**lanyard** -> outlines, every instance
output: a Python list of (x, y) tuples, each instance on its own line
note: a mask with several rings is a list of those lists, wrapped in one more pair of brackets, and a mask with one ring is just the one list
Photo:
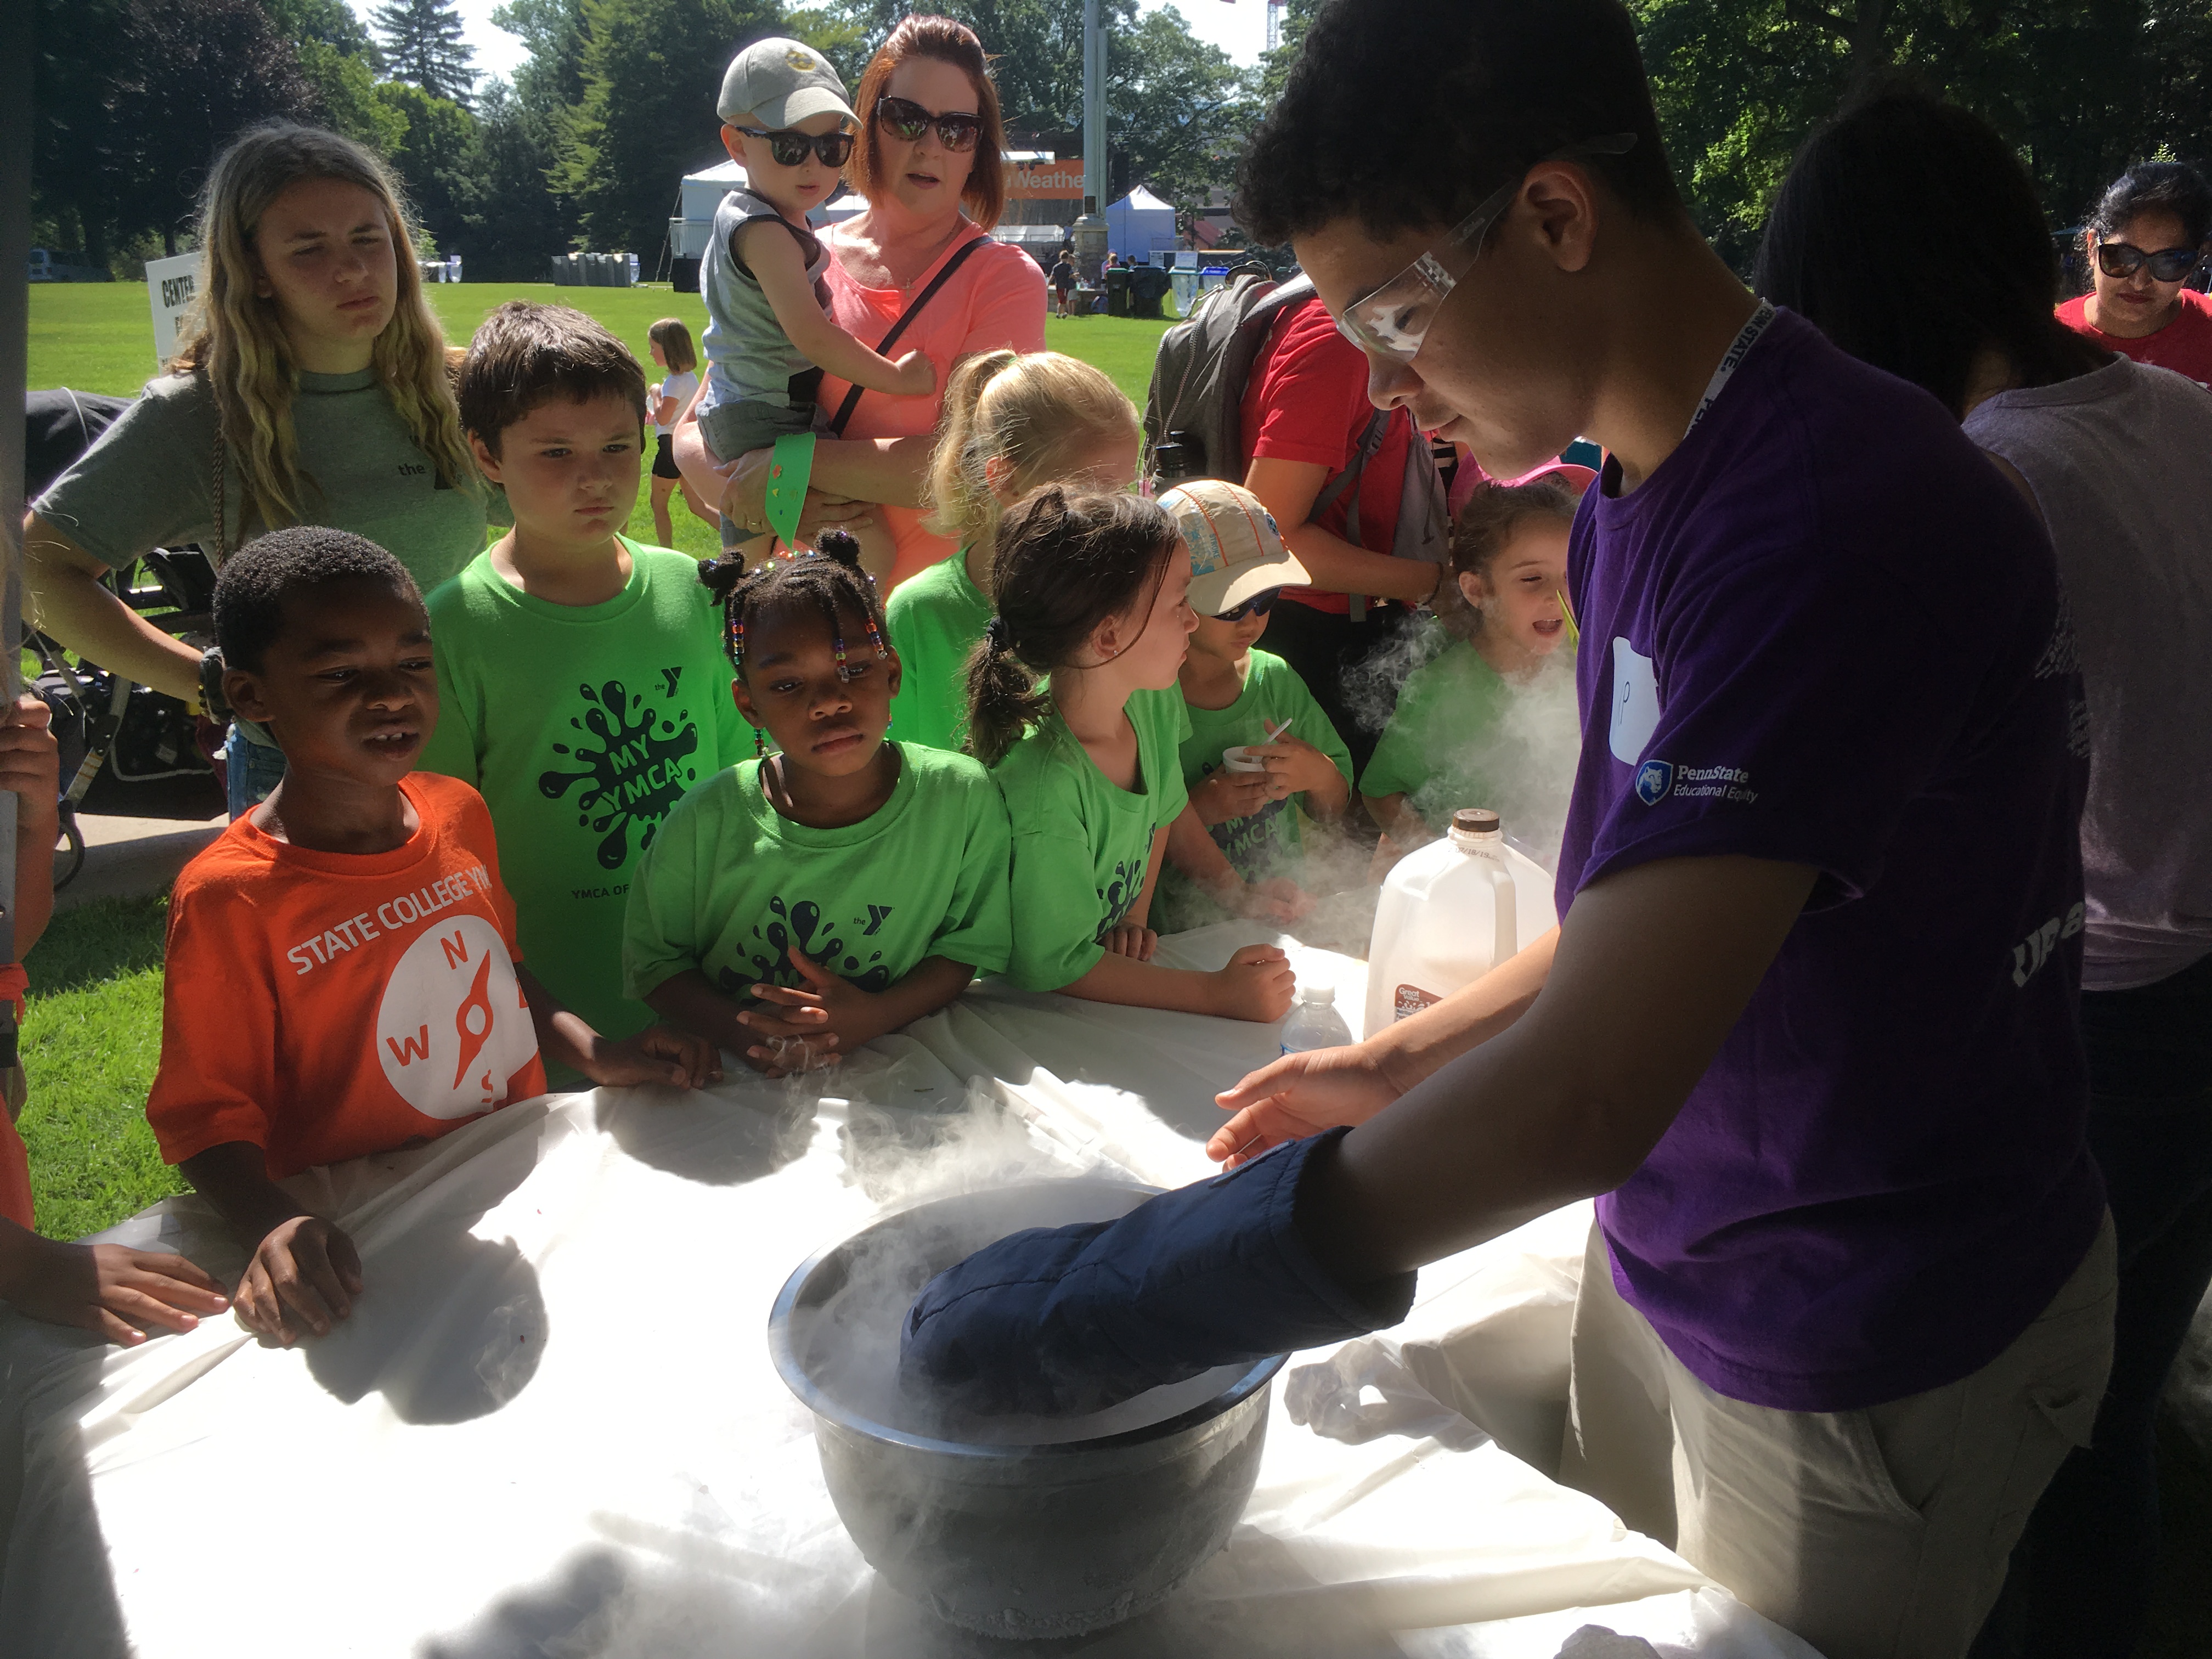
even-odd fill
[(1748, 353), (1776, 317), (1776, 308), (1762, 297), (1750, 318), (1735, 337), (1715, 371), (1685, 433), (1685, 438), (1698, 424), (1720, 395)]

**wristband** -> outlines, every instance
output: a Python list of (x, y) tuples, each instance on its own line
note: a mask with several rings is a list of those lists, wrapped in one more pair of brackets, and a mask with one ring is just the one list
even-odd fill
[(815, 434), (809, 433), (779, 436), (773, 446), (769, 479), (765, 492), (764, 510), (769, 524), (791, 553), (798, 552), (798, 528), (811, 476), (817, 441)]

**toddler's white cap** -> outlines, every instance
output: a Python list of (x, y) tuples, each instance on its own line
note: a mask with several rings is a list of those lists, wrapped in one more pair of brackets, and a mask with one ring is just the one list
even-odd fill
[(727, 68), (716, 107), (723, 121), (733, 123), (750, 115), (769, 131), (787, 130), (811, 116), (833, 112), (857, 123), (841, 79), (822, 55), (799, 41), (785, 38), (770, 38), (752, 43), (738, 53)]

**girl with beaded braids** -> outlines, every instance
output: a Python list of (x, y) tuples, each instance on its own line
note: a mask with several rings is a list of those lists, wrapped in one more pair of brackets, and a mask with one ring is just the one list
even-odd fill
[(968, 668), (969, 745), (1002, 787), (1013, 834), (1011, 885), (1022, 921), (1006, 973), (1013, 984), (1102, 1001), (1273, 1022), (1286, 1012), (1296, 985), (1285, 952), (1269, 945), (1241, 948), (1218, 972), (1179, 970), (1152, 963), (1156, 937), (1146, 922), (1171, 825), (1189, 817), (1192, 876), (1234, 912), (1287, 918), (1280, 898), (1244, 884), (1190, 810), (1178, 752), (1190, 724), (1176, 678), (1196, 620), (1187, 598), (1193, 575), (1189, 551), (1164, 509), (1129, 494), (1076, 494), (1056, 483), (1036, 490), (1008, 512), (1000, 525), (991, 581), (998, 608)]
[(755, 728), (760, 754), (699, 784), (667, 815), (640, 864), (629, 894), (622, 961), (625, 993), (775, 1077), (823, 1062), (950, 1003), (975, 975), (1003, 969), (1010, 945), (1007, 820), (1000, 792), (981, 764), (968, 757), (884, 738), (902, 666), (885, 642), (882, 610), (850, 534), (825, 532), (814, 551), (745, 568), (732, 556), (701, 566), (701, 580), (721, 601), (737, 708)]

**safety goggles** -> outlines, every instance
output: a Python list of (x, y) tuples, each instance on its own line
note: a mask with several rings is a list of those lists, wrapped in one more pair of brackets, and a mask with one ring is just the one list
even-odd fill
[[(1443, 301), (1472, 266), (1489, 230), (1519, 191), (1525, 170), (1495, 192), (1445, 234), (1439, 246), (1424, 253), (1400, 275), (1348, 304), (1336, 323), (1340, 334), (1370, 355), (1410, 364), (1416, 356)], [(1634, 134), (1617, 134), (1598, 137), (1556, 150), (1531, 164), (1626, 154), (1637, 142)]]
[(877, 124), (887, 133), (903, 143), (919, 142), (933, 124), (945, 150), (962, 154), (975, 148), (983, 125), (978, 114), (963, 112), (933, 113), (913, 101), (886, 94), (878, 99), (872, 112)]
[(1270, 588), (1255, 595), (1227, 611), (1214, 614), (1214, 620), (1234, 623), (1248, 615), (1267, 616), (1283, 591), (1279, 588)]
[(767, 141), (774, 162), (786, 167), (802, 166), (811, 153), (817, 156), (825, 166), (841, 169), (850, 157), (854, 141), (853, 134), (842, 131), (813, 136), (797, 130), (767, 131), (736, 128), (742, 135)]
[(2106, 276), (2123, 278), (2131, 276), (2146, 266), (2152, 279), (2160, 283), (2178, 283), (2186, 278), (2202, 257), (2199, 248), (2179, 246), (2148, 252), (2126, 243), (2100, 241), (2095, 248), (2099, 266)]

